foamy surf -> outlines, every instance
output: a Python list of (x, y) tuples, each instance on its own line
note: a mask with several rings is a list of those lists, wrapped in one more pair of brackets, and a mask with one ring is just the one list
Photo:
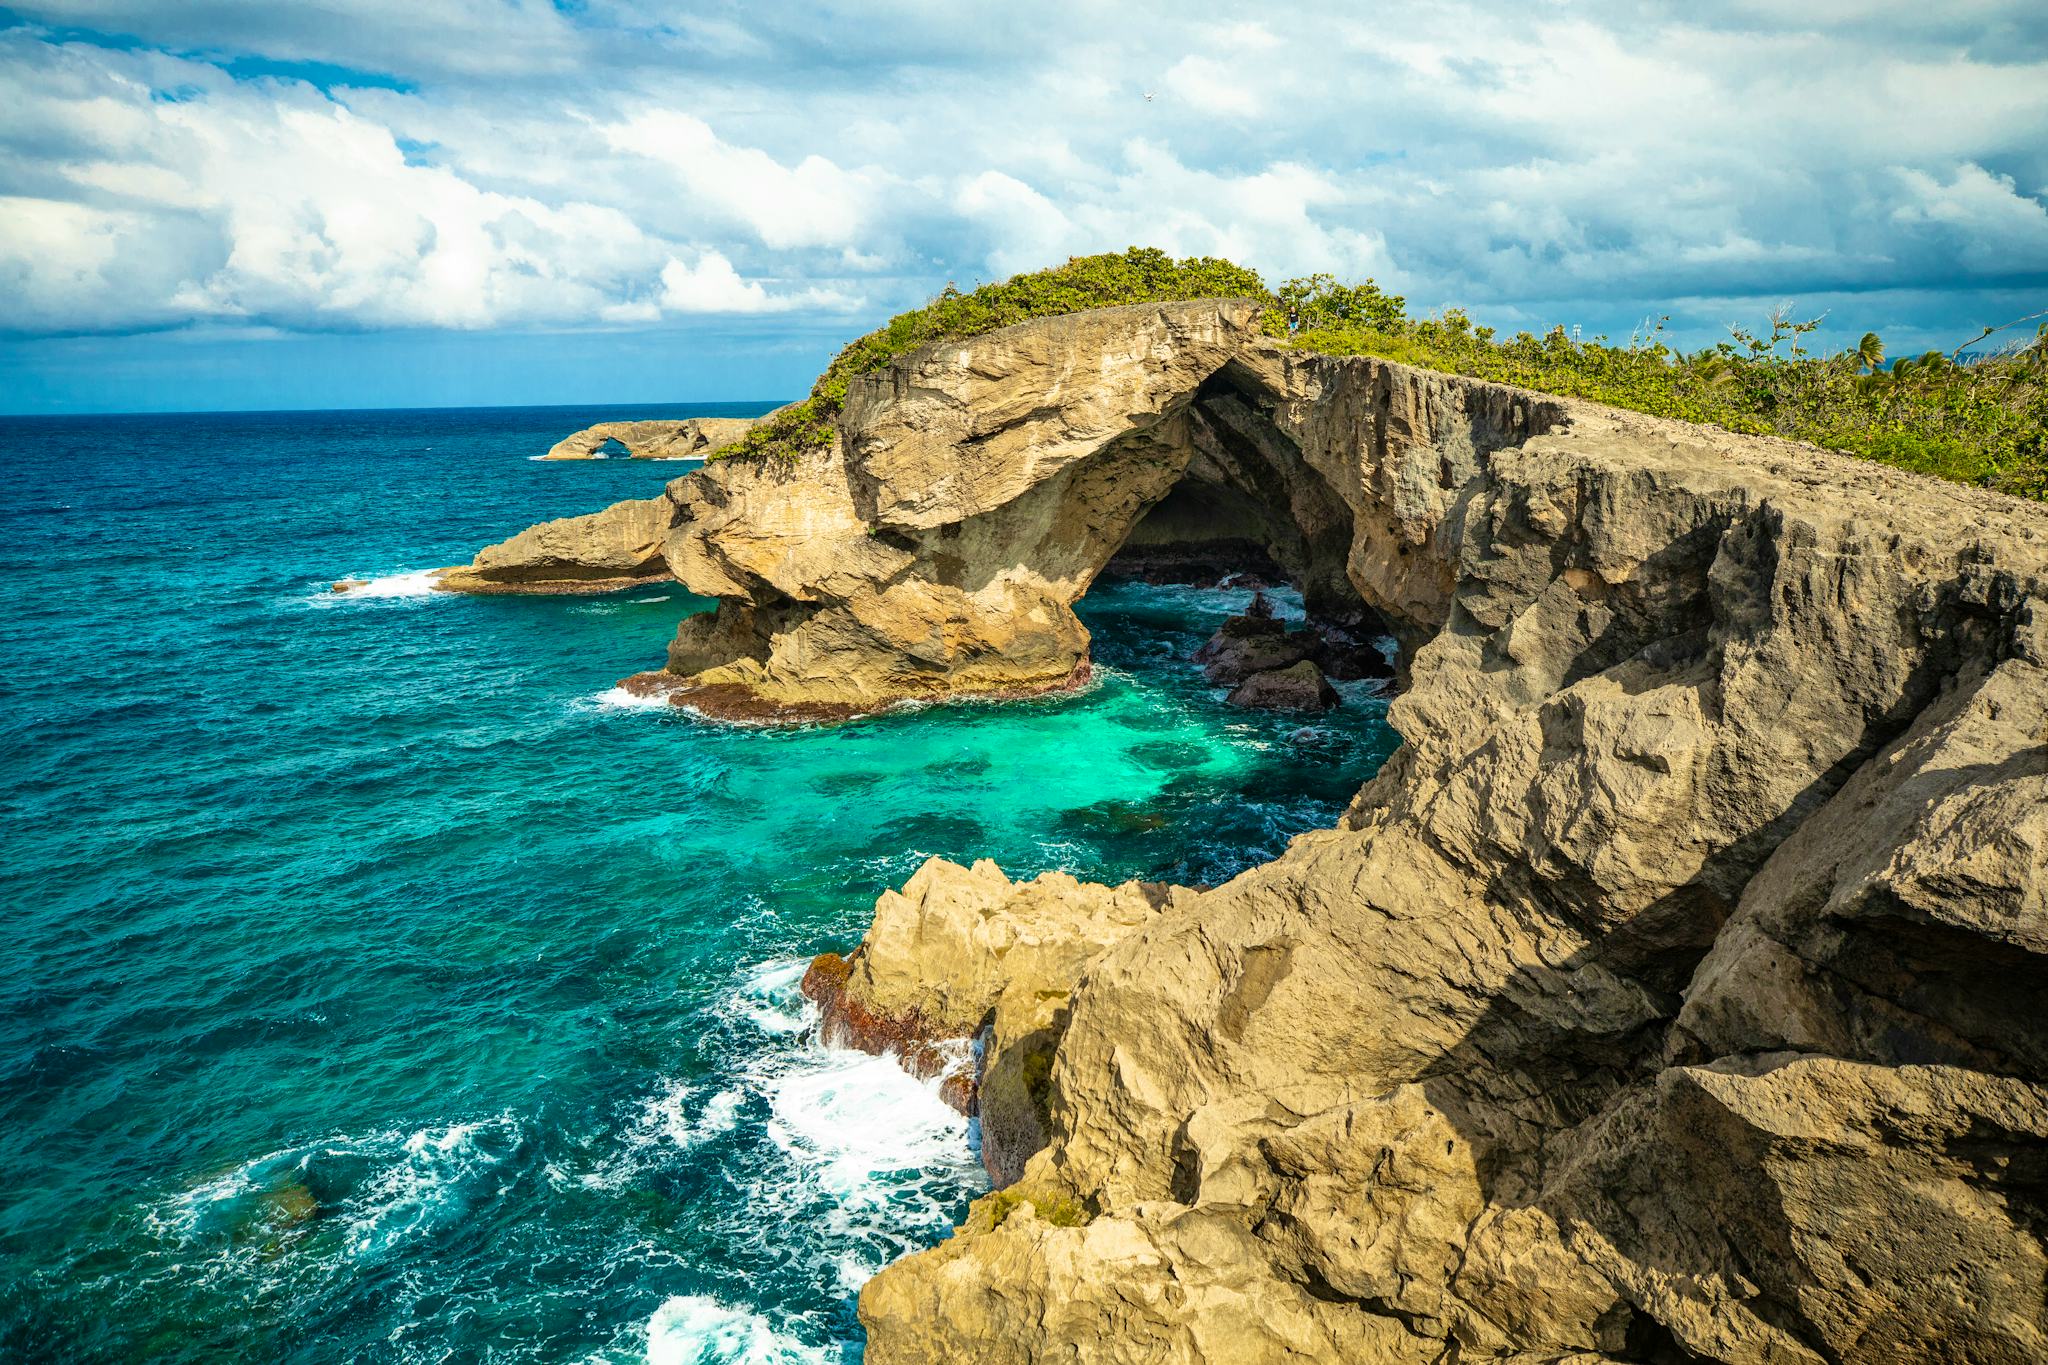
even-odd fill
[(413, 1130), (386, 1130), (358, 1137), (346, 1135), (265, 1154), (174, 1195), (144, 1212), (144, 1222), (161, 1238), (176, 1243), (224, 1241), (230, 1250), (253, 1230), (280, 1231), (280, 1221), (342, 1227), (344, 1248), (353, 1257), (371, 1257), (401, 1242), (458, 1221), (470, 1206), (489, 1196), (524, 1141), (519, 1122), (508, 1114), (488, 1119)]
[(763, 1032), (777, 1036), (793, 1035), (808, 1027), (816, 1018), (815, 1007), (800, 993), (799, 984), (809, 964), (807, 960), (783, 959), (760, 964), (750, 970), (729, 1004)]
[(664, 1301), (647, 1323), (646, 1359), (649, 1365), (824, 1365), (838, 1356), (777, 1331), (763, 1315), (729, 1306), (706, 1295), (677, 1295)]
[(424, 570), (393, 574), (357, 580), (346, 578), (339, 581), (353, 585), (341, 590), (322, 593), (316, 600), (369, 600), (420, 599), (428, 597), (437, 591), (437, 570)]
[(880, 1205), (896, 1195), (894, 1176), (972, 1170), (968, 1121), (939, 1098), (937, 1087), (912, 1077), (893, 1059), (850, 1050), (814, 1046), (770, 1088), (768, 1136), (842, 1205)]
[(665, 697), (639, 695), (617, 685), (591, 696), (588, 702), (601, 709), (666, 711), (672, 709)]

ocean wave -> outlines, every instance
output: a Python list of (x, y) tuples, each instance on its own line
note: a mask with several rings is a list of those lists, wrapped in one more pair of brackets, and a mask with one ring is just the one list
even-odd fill
[(648, 1170), (737, 1128), (747, 1095), (738, 1088), (719, 1089), (699, 1101), (706, 1088), (687, 1081), (667, 1080), (628, 1114), (620, 1133), (618, 1149), (577, 1180), (587, 1190), (616, 1191), (629, 1187)]
[(318, 591), (308, 600), (314, 605), (331, 605), (339, 602), (370, 600), (424, 600), (437, 594), (437, 569), (396, 573), (364, 579), (346, 578), (338, 581), (355, 583), (344, 591), (335, 591), (331, 587)]
[(317, 1227), (342, 1229), (342, 1246), (351, 1257), (372, 1259), (393, 1246), (459, 1221), (469, 1208), (496, 1193), (502, 1173), (524, 1145), (523, 1126), (508, 1113), (491, 1118), (409, 1130), (390, 1129), (361, 1136), (342, 1135), (256, 1157), (144, 1209), (144, 1225), (162, 1239), (180, 1245), (219, 1243), (228, 1259), (256, 1244), (285, 1245), (296, 1234)]
[(747, 1019), (763, 1032), (775, 1036), (789, 1036), (801, 1032), (816, 1020), (816, 1007), (799, 991), (800, 982), (809, 965), (809, 959), (779, 959), (759, 964), (747, 972), (742, 982), (726, 1003), (728, 1008)]
[(673, 709), (665, 697), (639, 695), (617, 685), (586, 698), (589, 703), (601, 709), (669, 711)]
[(646, 1327), (646, 1358), (649, 1365), (823, 1365), (841, 1357), (780, 1332), (761, 1314), (733, 1307), (705, 1295), (679, 1295), (668, 1298), (651, 1317)]
[(892, 1058), (824, 1046), (812, 1041), (765, 1081), (770, 1114), (765, 1131), (788, 1165), (774, 1185), (751, 1192), (760, 1207), (807, 1204), (811, 1231), (843, 1291), (854, 1292), (890, 1261), (942, 1238), (958, 1216), (961, 1203), (986, 1189), (973, 1124), (941, 1100), (936, 1083), (915, 1079)]

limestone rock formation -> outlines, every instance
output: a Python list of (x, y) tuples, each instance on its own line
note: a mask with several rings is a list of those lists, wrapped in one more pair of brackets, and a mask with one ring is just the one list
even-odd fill
[[(1046, 1068), (1066, 999), (1089, 961), (1167, 905), (1194, 893), (1162, 884), (1096, 885), (1056, 872), (1014, 883), (989, 859), (966, 868), (934, 856), (898, 891), (885, 892), (877, 902), (872, 927), (850, 958), (822, 954), (806, 974), (802, 989), (822, 1007), (822, 1035), (829, 1042), (897, 1056), (915, 1075), (947, 1081), (943, 1094), (958, 1107), (982, 1117), (984, 1158), (1001, 1184), (1013, 1179), (1024, 1158), (1043, 1145)], [(968, 1043), (981, 1041), (978, 1068)]]
[(638, 459), (675, 459), (702, 458), (742, 437), (762, 419), (702, 417), (684, 419), (611, 422), (597, 424), (564, 438), (540, 458), (548, 460), (598, 459), (600, 449), (613, 440), (625, 448), (630, 457)]
[(663, 546), (672, 513), (666, 498), (622, 502), (597, 513), (541, 523), (503, 543), (480, 552), (470, 565), (440, 570), (434, 582), (439, 589), (477, 594), (532, 593), (599, 593), (668, 579), (671, 575), (663, 556)]
[[(1021, 1169), (1020, 1189), (1058, 1189), (1094, 1211), (1081, 1229), (1010, 1219), (888, 1268), (862, 1295), (871, 1360), (1422, 1360), (2031, 1361), (2048, 1349), (2048, 664), (2048, 517), (2032, 506), (1804, 449), (1397, 370), (1251, 349), (1233, 363), (1281, 432), (1357, 511), (1351, 581), (1414, 644), (1391, 720), (1406, 742), (1336, 830), (1301, 836), (1285, 856), (1157, 917), (1096, 959), (1072, 997), (1050, 1072), (1048, 1145)], [(1222, 1304), (1273, 1303), (1277, 1327), (1240, 1334)], [(1199, 1228), (1198, 1271), (1164, 1230)]]
[[(1391, 628), (1402, 652), (1390, 721), (1405, 741), (1343, 819), (1221, 887), (1108, 914), (1105, 889), (1053, 882), (1025, 895), (979, 871), (933, 872), (820, 987), (935, 1041), (985, 1029), (979, 1090), (1009, 1201), (984, 1205), (953, 1240), (883, 1271), (861, 1295), (870, 1362), (1530, 1361), (2035, 1362), (2048, 1349), (2048, 512), (1775, 439), (1748, 438), (1361, 358), (1318, 357), (1263, 339), (1251, 305), (1209, 302), (1107, 310), (932, 347), (854, 385), (834, 445), (789, 461), (717, 462), (654, 499), (488, 551), (469, 572), (489, 582), (587, 583), (665, 570), (721, 606), (682, 623), (664, 668), (635, 684), (720, 715), (839, 716), (907, 699), (1045, 691), (1085, 677), (1088, 639), (1070, 607), (1125, 543), (1170, 557), (1254, 544), (1322, 620)], [(1100, 933), (1019, 950), (1028, 926), (1095, 923), (1099, 911), (1120, 931)]]

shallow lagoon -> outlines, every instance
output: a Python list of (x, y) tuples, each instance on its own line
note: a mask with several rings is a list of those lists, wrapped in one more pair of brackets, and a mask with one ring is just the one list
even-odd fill
[[(0, 947), (1, 1354), (120, 1359), (809, 1361), (858, 1356), (852, 1290), (886, 1259), (943, 1236), (982, 1184), (967, 1125), (885, 1061), (816, 1047), (793, 985), (808, 954), (856, 941), (875, 895), (934, 854), (1093, 877), (1218, 882), (1333, 818), (1393, 745), (1371, 686), (1347, 684), (1348, 706), (1313, 723), (1230, 711), (1186, 657), (1245, 594), (1111, 585), (1083, 604), (1097, 641), (1095, 686), (1060, 700), (921, 709), (818, 730), (734, 730), (616, 701), (609, 680), (655, 664), (679, 614), (706, 605), (669, 586), (591, 600), (427, 597), (416, 574), (538, 520), (645, 494), (688, 466), (529, 459), (587, 421), (673, 411), (496, 411), (0, 421), (9, 467), (0, 550), (6, 660), (5, 945)], [(339, 600), (323, 588), (347, 574), (378, 578), (382, 593)]]

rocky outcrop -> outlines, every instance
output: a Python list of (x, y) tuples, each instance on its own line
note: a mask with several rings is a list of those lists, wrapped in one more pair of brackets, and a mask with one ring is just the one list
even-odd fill
[(1311, 660), (1304, 658), (1288, 666), (1258, 671), (1245, 677), (1233, 687), (1227, 697), (1228, 704), (1240, 707), (1312, 713), (1321, 713), (1339, 705), (1341, 699), (1317, 665)]
[(1047, 1145), (1019, 1170), (1020, 1189), (1057, 1189), (1093, 1213), (1085, 1228), (1011, 1217), (887, 1269), (862, 1295), (871, 1361), (1236, 1360), (2032, 1361), (2048, 1350), (2048, 823), (2048, 516), (2027, 505), (1792, 446), (1565, 403), (1536, 423), (1546, 399), (1379, 366), (1250, 350), (1232, 364), (1280, 434), (1358, 511), (1348, 574), (1414, 644), (1391, 720), (1406, 742), (1336, 830), (1302, 835), (1284, 857), (1158, 916), (1092, 962), (1072, 996), (1049, 1073)]
[[(937, 874), (888, 908), (858, 956), (822, 967), (816, 988), (852, 1035), (875, 1023), (935, 1043), (980, 1034), (979, 1104), (1005, 1182), (949, 1242), (880, 1274), (861, 1295), (870, 1361), (1441, 1361), (2016, 1362), (2048, 1359), (2048, 617), (2048, 514), (2034, 506), (1828, 454), (1363, 359), (1302, 354), (1260, 338), (1249, 305), (1205, 303), (1108, 310), (933, 347), (853, 386), (835, 445), (788, 461), (721, 462), (674, 484), (647, 517), (668, 572), (722, 605), (682, 624), (665, 667), (634, 684), (721, 715), (829, 718), (908, 699), (1045, 691), (1085, 677), (1088, 639), (1070, 607), (1123, 544), (1157, 555), (1253, 541), (1322, 620), (1392, 628), (1403, 686), (1389, 714), (1404, 743), (1335, 829), (1302, 834), (1283, 857), (1200, 895), (1178, 893), (1048, 954), (1018, 951), (1024, 924), (1086, 923), (1110, 890), (1050, 882), (1017, 911), (991, 870)], [(501, 556), (501, 579), (540, 547)]]
[(830, 1043), (896, 1056), (914, 1075), (942, 1081), (942, 1094), (964, 1112), (981, 1116), (984, 1160), (1000, 1185), (1015, 1179), (1024, 1159), (1043, 1145), (1047, 1068), (1065, 1001), (1086, 965), (1106, 948), (1191, 891), (1162, 884), (1128, 883), (1114, 888), (1084, 883), (1057, 871), (1014, 883), (987, 859), (966, 868), (935, 856), (897, 891), (879, 897), (871, 929), (849, 958), (827, 953), (815, 960), (803, 979), (803, 991), (821, 1006), (821, 1035)]
[(469, 565), (438, 571), (435, 582), (438, 589), (476, 594), (545, 593), (600, 593), (671, 578), (662, 550), (673, 512), (666, 498), (622, 502), (597, 513), (541, 523), (503, 543), (481, 551)]
[(614, 440), (634, 459), (700, 459), (730, 444), (749, 432), (761, 419), (702, 417), (671, 420), (651, 420), (599, 423), (563, 439), (540, 458), (548, 460), (570, 460), (599, 458), (599, 451)]
[[(1190, 412), (1201, 384), (1256, 335), (1258, 312), (1249, 302), (1138, 305), (1023, 324), (971, 340), (928, 347), (885, 371), (853, 380), (835, 442), (789, 458), (718, 461), (670, 484), (653, 519), (668, 519), (660, 553), (668, 573), (694, 592), (722, 600), (717, 613), (683, 621), (664, 668), (627, 680), (627, 687), (725, 718), (781, 720), (831, 719), (912, 701), (1025, 696), (1075, 687), (1088, 680), (1088, 634), (1070, 608), (1141, 519), (1184, 479), (1208, 424)], [(583, 584), (586, 576), (556, 577), (564, 552), (516, 537), (439, 580), (455, 591), (511, 582)], [(615, 524), (648, 525), (638, 504), (558, 525), (553, 537), (608, 540)]]

